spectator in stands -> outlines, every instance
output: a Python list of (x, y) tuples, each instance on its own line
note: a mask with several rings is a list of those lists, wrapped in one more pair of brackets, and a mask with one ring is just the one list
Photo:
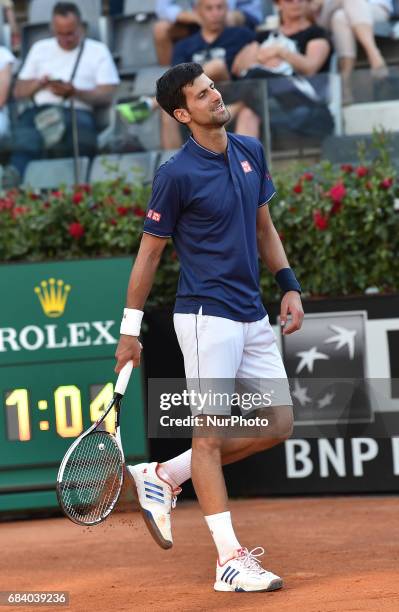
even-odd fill
[[(241, 51), (249, 44), (255, 40), (255, 33), (245, 27), (227, 26), (228, 10), (227, 0), (197, 0), (196, 7), (201, 23), (201, 30), (197, 33), (176, 43), (173, 52), (172, 65), (188, 62), (195, 62), (202, 65), (207, 76), (216, 82), (228, 81), (235, 70), (235, 63), (238, 59)], [(164, 149), (174, 149), (181, 146), (181, 137), (178, 123), (166, 113), (162, 112), (162, 143)]]
[(371, 76), (378, 79), (388, 77), (388, 70), (384, 59), (376, 44), (373, 29), (373, 23), (381, 21), (388, 21), (393, 11), (393, 0), (312, 0), (311, 7), (318, 24), (331, 30), (340, 65), (340, 69), (343, 79), (343, 91), (344, 103), (351, 103), (353, 97), (350, 86), (350, 78), (354, 68), (357, 53), (356, 46), (356, 40), (360, 43), (366, 54), (371, 67)]
[[(308, 80), (303, 79), (298, 86), (298, 80), (283, 77), (299, 76), (309, 78), (319, 73), (328, 71), (332, 50), (332, 45), (325, 30), (311, 22), (308, 13), (309, 6), (307, 0), (277, 0), (280, 16), (280, 24), (279, 31), (274, 33), (267, 32), (259, 34), (259, 42), (254, 42), (243, 50), (235, 63), (234, 69), (236, 76), (251, 78), (269, 78), (268, 91), (269, 95), (277, 99), (283, 111), (287, 112), (286, 116), (279, 116), (295, 129), (295, 113), (301, 116), (301, 122), (306, 116), (305, 110), (313, 113), (315, 104), (322, 110), (321, 122), (326, 121), (326, 129), (331, 125), (331, 118), (326, 107), (319, 104), (318, 93)], [(254, 108), (245, 107), (239, 112), (235, 132), (259, 137), (260, 123), (260, 111), (258, 102)], [(314, 116), (310, 120), (316, 121)]]
[(12, 75), (12, 70), (15, 58), (11, 52), (5, 46), (0, 46), (0, 143), (9, 136), (9, 120), (7, 104), (10, 91)]
[[(201, 16), (197, 9), (195, 0), (187, 0), (187, 10), (184, 10), (181, 5), (174, 0), (157, 0), (157, 15), (159, 20), (154, 27), (154, 39), (160, 65), (167, 65), (171, 64), (173, 43), (192, 34), (197, 33), (201, 26)], [(228, 0), (228, 12), (226, 16), (226, 26), (245, 26), (253, 30), (262, 20), (262, 4), (261, 0)]]
[[(34, 107), (24, 111), (17, 121), (13, 142), (14, 150), (11, 161), (22, 177), (28, 161), (44, 156), (58, 157), (69, 156), (73, 153), (71, 100), (73, 99), (76, 110), (80, 155), (92, 156), (96, 153), (97, 141), (96, 125), (93, 111), (95, 107), (111, 105), (119, 79), (117, 71), (108, 48), (102, 43), (84, 37), (80, 12), (76, 4), (68, 2), (59, 2), (54, 6), (52, 18), (52, 28), (55, 36), (35, 43), (30, 50), (16, 82), (14, 95), (18, 99), (34, 99)], [(44, 110), (51, 111), (43, 114)]]
[(4, 11), (4, 15), (6, 20), (10, 27), (11, 31), (11, 42), (13, 50), (18, 50), (20, 46), (20, 34), (14, 10), (14, 4), (13, 0), (0, 0), (0, 9)]

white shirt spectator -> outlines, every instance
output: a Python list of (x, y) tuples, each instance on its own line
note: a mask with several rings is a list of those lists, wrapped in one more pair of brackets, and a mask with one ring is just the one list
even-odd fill
[[(186, 0), (187, 8), (176, 3), (176, 0), (157, 0), (156, 7), (157, 18), (169, 21), (173, 23), (175, 22), (180, 12), (184, 10), (188, 10), (195, 6), (195, 0)], [(247, 13), (260, 23), (263, 21), (263, 14), (261, 2), (260, 0), (228, 0), (228, 6), (230, 11), (239, 10)]]
[(16, 62), (16, 58), (15, 57), (9, 49), (3, 46), (0, 46), (0, 70), (2, 70), (8, 65), (12, 65)]
[[(70, 81), (75, 63), (79, 52), (80, 46), (70, 51), (62, 49), (54, 37), (36, 42), (30, 50), (17, 79), (24, 80), (39, 79), (47, 75), (50, 79), (60, 79), (66, 82)], [(119, 85), (119, 77), (109, 49), (103, 43), (90, 39), (85, 39), (84, 47), (74, 79), (73, 84), (77, 89), (86, 90), (91, 90), (100, 85)], [(63, 104), (63, 98), (57, 96), (47, 89), (43, 89), (36, 94), (34, 99), (37, 106)], [(85, 110), (91, 110), (90, 106), (75, 98), (75, 107)]]
[[(8, 66), (12, 67), (15, 63), (16, 59), (9, 49), (3, 46), (0, 46), (0, 72)], [(9, 128), (9, 118), (7, 105), (0, 108), (0, 138), (8, 134)], [(1, 86), (1, 80), (0, 83)]]

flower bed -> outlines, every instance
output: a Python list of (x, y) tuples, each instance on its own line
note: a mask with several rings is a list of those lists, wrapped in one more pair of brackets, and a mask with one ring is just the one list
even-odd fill
[[(273, 177), (279, 194), (269, 203), (273, 219), (285, 247), (290, 263), (295, 270), (307, 296), (324, 296), (358, 294), (373, 286), (382, 292), (397, 292), (399, 287), (399, 267), (396, 260), (399, 250), (399, 213), (394, 208), (394, 203), (399, 200), (399, 184), (388, 154), (386, 136), (376, 135), (378, 155), (372, 164), (365, 163), (363, 152), (359, 152), (359, 166), (346, 165), (336, 168), (325, 162), (306, 172), (295, 169)], [(78, 186), (74, 189), (61, 189), (44, 194), (28, 190), (11, 190), (0, 195), (0, 261), (7, 262), (110, 256), (135, 255), (139, 246), (146, 206), (151, 187), (127, 184), (123, 178), (111, 181)], [(179, 265), (172, 244), (168, 244), (155, 283), (151, 300), (153, 304), (168, 304), (174, 300)], [(266, 301), (278, 297), (277, 286), (270, 274), (263, 272), (261, 278), (262, 288)]]

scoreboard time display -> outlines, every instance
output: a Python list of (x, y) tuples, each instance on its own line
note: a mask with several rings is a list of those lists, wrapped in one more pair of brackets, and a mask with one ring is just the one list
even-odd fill
[[(0, 402), (3, 414), (0, 420), (0, 511), (56, 506), (55, 484), (59, 463), (71, 442), (99, 416), (112, 397), (116, 378), (114, 354), (119, 337), (119, 326), (132, 261), (129, 257), (39, 264), (9, 264), (0, 266), (0, 284), (2, 291), (0, 306)], [(121, 434), (127, 461), (138, 461), (146, 456), (146, 444), (141, 373), (135, 369), (123, 402), (121, 417)], [(111, 431), (114, 424), (114, 415), (110, 414), (104, 426)]]

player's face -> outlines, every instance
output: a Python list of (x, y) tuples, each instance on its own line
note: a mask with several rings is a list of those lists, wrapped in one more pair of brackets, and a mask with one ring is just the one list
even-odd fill
[(54, 16), (52, 23), (52, 28), (58, 43), (62, 49), (69, 50), (76, 48), (79, 44), (82, 32), (81, 24), (74, 14), (71, 13), (64, 16), (60, 15)]
[(227, 1), (225, 0), (198, 0), (197, 5), (197, 11), (204, 26), (209, 30), (214, 31), (212, 30), (218, 31), (224, 28), (226, 22), (228, 10)]
[(192, 86), (187, 86), (184, 90), (186, 98), (187, 109), (174, 111), (181, 114), (175, 118), (187, 124), (193, 123), (202, 126), (223, 126), (230, 120), (230, 114), (225, 106), (220, 92), (216, 89), (213, 81), (203, 74), (196, 78)]

